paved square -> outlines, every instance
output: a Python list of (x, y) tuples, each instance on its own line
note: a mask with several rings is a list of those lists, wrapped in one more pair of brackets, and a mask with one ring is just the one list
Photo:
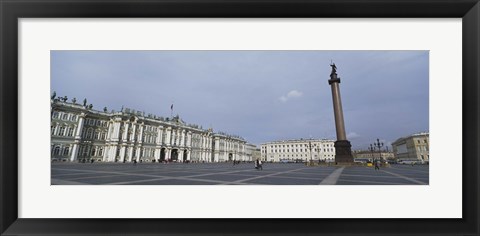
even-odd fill
[(303, 164), (266, 163), (263, 166), (263, 170), (256, 170), (253, 163), (242, 163), (234, 166), (230, 163), (191, 163), (187, 164), (179, 163), (162, 164), (158, 163), (139, 163), (135, 165), (131, 163), (53, 163), (51, 167), (51, 185), (58, 185), (429, 185), (429, 165), (395, 165), (377, 170), (371, 167), (355, 166), (351, 167), (321, 166), (310, 167)]

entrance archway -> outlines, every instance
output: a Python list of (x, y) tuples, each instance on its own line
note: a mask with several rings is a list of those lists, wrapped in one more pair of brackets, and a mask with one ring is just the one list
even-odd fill
[(233, 155), (234, 154), (230, 153), (228, 155), (228, 161), (232, 161), (233, 159)]
[(178, 161), (178, 149), (172, 149), (171, 154), (171, 160), (174, 161)]
[(162, 148), (160, 153), (160, 157), (159, 161), (161, 162), (165, 161), (165, 148)]

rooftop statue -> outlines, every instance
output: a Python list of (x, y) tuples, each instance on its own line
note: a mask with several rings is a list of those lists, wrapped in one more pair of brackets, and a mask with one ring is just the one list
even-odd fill
[(336, 72), (337, 67), (336, 67), (335, 63), (330, 64), (331, 68), (332, 66), (332, 70), (331, 74), (335, 74)]

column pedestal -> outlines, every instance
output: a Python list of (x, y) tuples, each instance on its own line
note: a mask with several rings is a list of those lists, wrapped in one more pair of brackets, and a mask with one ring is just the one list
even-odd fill
[(348, 163), (352, 163), (353, 161), (353, 157), (351, 151), (351, 145), (349, 141), (347, 140), (339, 140), (334, 143), (335, 150), (335, 161), (337, 164)]

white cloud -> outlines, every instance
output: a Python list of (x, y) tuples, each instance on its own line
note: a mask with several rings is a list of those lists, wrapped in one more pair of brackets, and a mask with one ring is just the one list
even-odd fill
[(291, 99), (292, 98), (297, 98), (302, 96), (303, 94), (303, 93), (297, 90), (293, 90), (289, 91), (286, 95), (281, 96), (279, 99), (280, 101), (285, 102)]
[(347, 139), (354, 139), (360, 137), (360, 135), (354, 132), (351, 132), (347, 134)]

